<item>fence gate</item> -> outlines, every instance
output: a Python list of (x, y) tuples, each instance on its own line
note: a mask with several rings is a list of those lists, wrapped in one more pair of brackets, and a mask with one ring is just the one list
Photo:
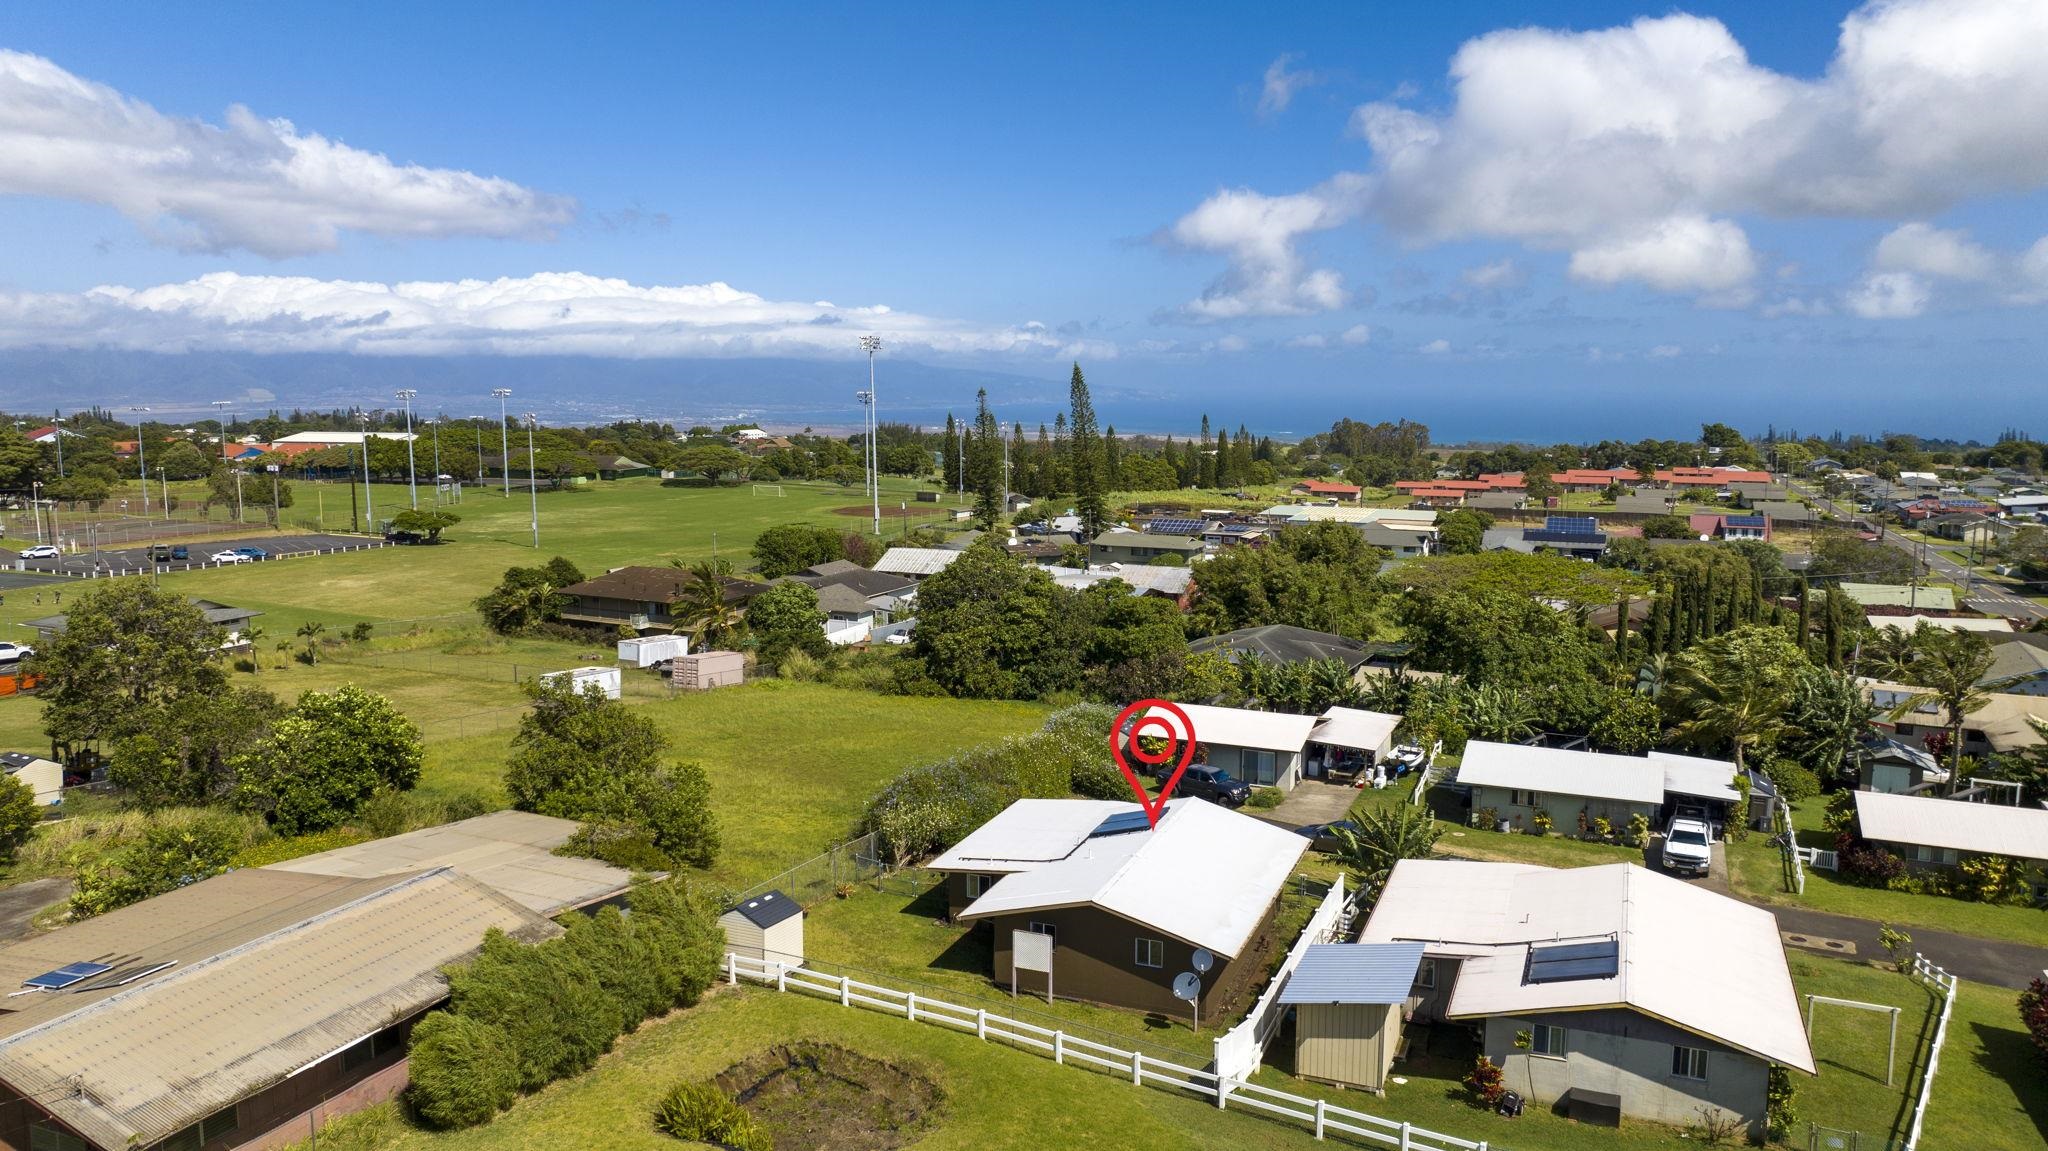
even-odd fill
[(1807, 1151), (1858, 1151), (1860, 1136), (1859, 1131), (1829, 1128), (1809, 1122), (1809, 1137)]

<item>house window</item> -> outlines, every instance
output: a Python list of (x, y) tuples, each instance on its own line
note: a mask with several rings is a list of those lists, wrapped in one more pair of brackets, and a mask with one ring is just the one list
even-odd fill
[(1540, 806), (1541, 799), (1540, 793), (1511, 788), (1509, 806), (1518, 806), (1534, 808)]
[(92, 1151), (91, 1146), (81, 1138), (63, 1130), (39, 1121), (30, 1128), (29, 1151)]
[(1164, 941), (1155, 939), (1139, 938), (1134, 941), (1134, 961), (1136, 966), (1146, 968), (1160, 968), (1164, 966)]
[(1955, 865), (1957, 861), (1957, 852), (1953, 849), (1938, 849), (1922, 845), (1914, 845), (1913, 856), (1916, 862), (1932, 864)]
[(1415, 982), (1415, 986), (1424, 989), (1434, 989), (1437, 985), (1436, 959), (1425, 958), (1421, 962)]
[(1549, 1025), (1537, 1025), (1532, 1028), (1532, 1033), (1530, 1050), (1532, 1054), (1560, 1058), (1566, 1056), (1565, 1032), (1562, 1027)]
[(1055, 924), (1035, 921), (1029, 921), (1027, 925), (1027, 930), (1034, 933), (1052, 937), (1056, 936)]
[(1276, 754), (1270, 750), (1242, 749), (1239, 754), (1241, 770), (1246, 774), (1247, 782), (1263, 785), (1271, 785), (1277, 782), (1276, 769)]
[(1707, 1077), (1707, 1058), (1708, 1052), (1704, 1049), (1673, 1046), (1672, 1075), (1678, 1078), (1704, 1081)]
[(992, 887), (999, 877), (989, 875), (969, 873), (965, 877), (965, 890), (968, 898), (973, 899), (978, 898), (985, 893)]

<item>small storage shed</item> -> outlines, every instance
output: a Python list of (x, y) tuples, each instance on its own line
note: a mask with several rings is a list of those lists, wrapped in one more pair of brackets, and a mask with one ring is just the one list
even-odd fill
[(688, 653), (688, 638), (680, 635), (652, 635), (620, 640), (617, 646), (619, 662), (635, 668), (647, 668)]
[(802, 908), (795, 902), (777, 889), (749, 899), (722, 915), (719, 922), (725, 933), (728, 950), (746, 959), (799, 966), (804, 962)]
[(1384, 1094), (1385, 1079), (1401, 1042), (1406, 1002), (1412, 993), (1424, 949), (1420, 942), (1312, 945), (1281, 991), (1280, 1003), (1295, 1008), (1295, 1074), (1300, 1077)]
[(8, 752), (0, 754), (0, 767), (8, 775), (19, 780), (33, 790), (36, 804), (46, 806), (59, 804), (62, 800), (63, 768), (57, 762), (26, 753)]
[(712, 651), (680, 656), (673, 660), (672, 671), (675, 688), (685, 690), (703, 690), (742, 683), (744, 678), (744, 657), (738, 652)]
[(621, 695), (621, 673), (617, 667), (588, 666), (543, 674), (540, 679), (543, 684), (559, 684), (566, 681), (572, 690), (580, 694), (591, 684), (596, 684), (608, 699), (618, 700)]

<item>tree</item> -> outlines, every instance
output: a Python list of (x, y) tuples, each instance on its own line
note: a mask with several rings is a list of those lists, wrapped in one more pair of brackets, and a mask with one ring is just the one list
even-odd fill
[(224, 872), (247, 836), (237, 820), (221, 814), (208, 814), (184, 823), (157, 823), (148, 827), (140, 841), (105, 860), (86, 864), (78, 872), (69, 905), (74, 920), (87, 918), (154, 897)]
[(386, 698), (349, 684), (330, 692), (306, 691), (289, 713), (277, 720), (267, 740), (237, 759), (237, 797), (246, 808), (261, 813), (279, 834), (293, 835), (335, 827), (349, 818), (372, 795), (381, 790), (406, 791), (416, 785), (424, 761), (420, 730)]
[(1026, 565), (1007, 553), (992, 535), (983, 535), (949, 566), (927, 578), (918, 588), (918, 627), (912, 634), (912, 652), (922, 661), (929, 676), (951, 695), (978, 698), (1036, 698), (1051, 690), (1073, 687), (1079, 677), (1077, 619), (1062, 591), (1044, 570)]
[(1910, 553), (1884, 543), (1867, 542), (1851, 531), (1823, 530), (1815, 533), (1811, 562), (1806, 572), (1810, 580), (1827, 585), (1842, 581), (1889, 584), (1907, 584), (1917, 576), (1917, 563)]
[(1747, 751), (1759, 745), (1774, 742), (1787, 728), (1785, 715), (1799, 672), (1807, 666), (1803, 655), (1780, 629), (1752, 625), (1704, 643), (1681, 656), (1663, 698), (1671, 713), (1680, 718), (1674, 729), (1682, 737), (1710, 747), (1732, 746), (1737, 769), (1743, 768)]
[(1992, 693), (1979, 685), (1995, 659), (1988, 639), (1981, 633), (1935, 628), (1922, 622), (1912, 636), (1913, 656), (1905, 670), (1907, 681), (1922, 688), (1897, 704), (1890, 712), (1890, 718), (1897, 720), (1930, 703), (1942, 708), (1949, 737), (1951, 760), (1950, 790), (1960, 785), (1962, 770), (1962, 732), (1967, 716), (1989, 704)]
[(456, 1129), (487, 1123), (516, 1098), (519, 1082), (516, 1052), (502, 1029), (450, 1011), (433, 1011), (413, 1028), (409, 1039), (408, 1096), (414, 1112), (431, 1128)]
[(1787, 714), (1788, 728), (1783, 740), (1785, 749), (1801, 764), (1830, 784), (1843, 778), (1861, 744), (1870, 731), (1877, 709), (1855, 678), (1827, 668), (1803, 667), (1796, 677)]
[(1438, 520), (1438, 543), (1442, 553), (1454, 555), (1477, 555), (1482, 550), (1485, 531), (1493, 526), (1494, 519), (1485, 513), (1471, 509), (1459, 508), (1442, 514)]
[(508, 568), (498, 586), (474, 602), (488, 627), (503, 634), (521, 634), (559, 619), (562, 611), (573, 604), (574, 598), (561, 594), (561, 589), (584, 581), (584, 574), (566, 558), (558, 556), (540, 566)]
[(752, 459), (744, 452), (723, 444), (686, 447), (678, 454), (678, 463), (682, 469), (698, 473), (709, 479), (716, 480), (723, 474), (732, 473), (744, 478), (751, 467)]
[(1113, 439), (1107, 444), (1100, 435), (1090, 393), (1081, 369), (1076, 362), (1070, 380), (1069, 449), (1071, 482), (1075, 495), (1076, 514), (1082, 519), (1084, 535), (1091, 539), (1108, 525), (1107, 493), (1113, 484), (1109, 455), (1114, 449)]
[(272, 694), (259, 688), (239, 688), (214, 693), (188, 695), (150, 710), (142, 724), (113, 743), (109, 769), (110, 779), (144, 810), (213, 803), (234, 793), (236, 761), (267, 738), (273, 722), (285, 710)]
[(987, 402), (986, 388), (977, 392), (977, 414), (969, 445), (969, 485), (975, 494), (974, 510), (978, 526), (984, 531), (991, 531), (1004, 513), (1004, 484), (1001, 437), (999, 428)]
[(2018, 1005), (2021, 1021), (2037, 1051), (2044, 1059), (2048, 1059), (2048, 983), (2036, 975), (2019, 997)]
[(305, 641), (304, 661), (309, 665), (317, 665), (320, 636), (325, 632), (325, 624), (317, 621), (309, 621), (300, 625), (296, 632), (297, 637)]
[(770, 667), (778, 667), (790, 652), (799, 651), (816, 658), (828, 653), (830, 646), (823, 632), (824, 614), (820, 608), (816, 590), (802, 583), (789, 582), (776, 585), (761, 593), (749, 603), (747, 614), (748, 625), (758, 641), (760, 661)]
[(731, 569), (724, 559), (700, 561), (689, 568), (690, 575), (672, 606), (675, 631), (692, 637), (696, 647), (705, 650), (717, 649), (741, 630), (745, 612), (728, 597), (726, 583)]
[(208, 475), (214, 461), (192, 443), (181, 441), (170, 446), (159, 455), (150, 458), (149, 463), (164, 474), (168, 479), (182, 481), (197, 479)]
[(44, 474), (42, 454), (38, 446), (10, 422), (0, 423), (0, 490), (26, 491)]
[(1645, 518), (1642, 523), (1642, 534), (1645, 539), (1693, 539), (1696, 535), (1686, 517), (1675, 515), (1653, 515)]
[(816, 565), (845, 558), (842, 533), (833, 528), (817, 524), (791, 523), (767, 528), (756, 538), (752, 551), (758, 571), (766, 579), (777, 579)]
[(67, 613), (66, 626), (30, 658), (29, 667), (41, 680), (44, 729), (57, 744), (73, 746), (122, 735), (144, 726), (152, 709), (191, 695), (217, 693), (225, 687), (221, 629), (207, 622), (198, 607), (182, 596), (154, 588), (144, 581), (112, 581), (77, 598)]
[(1399, 860), (1428, 858), (1443, 831), (1426, 809), (1404, 804), (1399, 804), (1367, 811), (1357, 821), (1357, 830), (1339, 827), (1333, 830), (1338, 843), (1337, 858), (1357, 883), (1367, 904), (1375, 901)]
[(41, 813), (33, 788), (14, 775), (0, 779), (0, 863), (13, 864), (21, 847), (27, 843), (40, 819)]
[(394, 516), (392, 522), (394, 528), (401, 531), (407, 531), (425, 535), (427, 544), (436, 544), (440, 542), (443, 531), (461, 521), (461, 516), (451, 511), (431, 509), (406, 509)]

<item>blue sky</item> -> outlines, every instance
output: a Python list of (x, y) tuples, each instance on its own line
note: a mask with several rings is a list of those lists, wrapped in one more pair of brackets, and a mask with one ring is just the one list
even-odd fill
[(1699, 420), (1988, 436), (2048, 416), (2041, 376), (2048, 255), (2048, 8), (2036, 0), (1906, 0), (1872, 6), (1726, 3), (1652, 9), (1622, 4), (1036, 7), (882, 10), (652, 6), (588, 14), (557, 5), (211, 6), (199, 11), (14, 4), (0, 21), (0, 346), (355, 353), (373, 377), (380, 356), (452, 354), (856, 358), (854, 336), (873, 329), (917, 361), (1054, 379), (1077, 357), (1125, 424), (1183, 427), (1185, 409), (1300, 433), (1339, 417), (1423, 417), (1448, 435), (1680, 434)]

